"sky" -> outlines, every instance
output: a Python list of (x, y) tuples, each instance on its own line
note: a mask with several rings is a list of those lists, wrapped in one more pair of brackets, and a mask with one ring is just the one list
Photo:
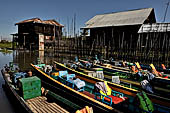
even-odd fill
[[(170, 2), (170, 0), (2, 0), (0, 2), (0, 36), (4, 39), (11, 39), (12, 36), (9, 34), (17, 33), (17, 26), (14, 24), (23, 20), (29, 19), (37, 17), (43, 20), (54, 19), (55, 19), (60, 23), (66, 26), (67, 28), (68, 24), (68, 20), (69, 20), (69, 24), (71, 27), (71, 22), (74, 17), (75, 14), (76, 16), (76, 33), (81, 27), (85, 26), (85, 22), (86, 22), (94, 16), (98, 14), (101, 14), (115, 12), (124, 11), (143, 8), (154, 8), (157, 21), (158, 22), (162, 22), (165, 14), (166, 5), (168, 1)], [(165, 22), (170, 22), (170, 6), (169, 6)]]

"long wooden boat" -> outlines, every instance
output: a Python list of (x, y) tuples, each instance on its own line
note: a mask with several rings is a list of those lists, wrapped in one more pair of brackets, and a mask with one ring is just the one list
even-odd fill
[(79, 105), (80, 106), (86, 106), (84, 105), (90, 106), (92, 107), (94, 112), (117, 112), (117, 113), (121, 112), (121, 111), (114, 108), (99, 101), (95, 100), (96, 99), (89, 97), (92, 96), (94, 97), (94, 95), (90, 95), (89, 93), (85, 92), (84, 93), (80, 92), (77, 91), (62, 83), (51, 77), (47, 74), (41, 70), (36, 67), (35, 65), (31, 64), (31, 65), (35, 71), (36, 75), (40, 77), (44, 81), (43, 83), (45, 88), (48, 88), (55, 93), (56, 93), (63, 96), (65, 98)]
[[(135, 84), (138, 83), (139, 85), (139, 80), (135, 79), (134, 79), (130, 76), (135, 74), (130, 73), (130, 71), (125, 70), (127, 71), (125, 71), (121, 69), (115, 69), (115, 66), (107, 67), (105, 65), (101, 65), (97, 64), (93, 67), (103, 68), (104, 69), (104, 73), (107, 75), (111, 75), (112, 76), (115, 72), (124, 73), (124, 74), (126, 77), (125, 79), (122, 75), (122, 78), (120, 77), (121, 80), (125, 82), (125, 81), (129, 81), (131, 83), (135, 83)], [(155, 77), (153, 82), (156, 87), (159, 87), (165, 89), (169, 89), (170, 79), (166, 78), (159, 77)], [(109, 78), (109, 76), (106, 77)], [(128, 79), (127, 77), (128, 75)], [(136, 83), (135, 82), (136, 80)]]
[(55, 113), (58, 112), (69, 113), (66, 109), (55, 103), (54, 97), (53, 100), (49, 102), (48, 100), (53, 97), (48, 93), (46, 91), (46, 94), (41, 96), (33, 97), (34, 98), (25, 99), (21, 96), (19, 95), (21, 95), (18, 90), (19, 89), (14, 86), (16, 85), (13, 85), (11, 81), (10, 74), (3, 69), (2, 68), (1, 72), (3, 76), (5, 83), (3, 87), (4, 87), (4, 89), (11, 100), (12, 104), (16, 107), (16, 112), (24, 113), (28, 112), (29, 113), (38, 113), (51, 112)]
[[(170, 69), (163, 69), (162, 67), (154, 66), (157, 71), (159, 72), (163, 72), (164, 74), (165, 75), (161, 77), (165, 78), (169, 78), (170, 80)], [(113, 69), (116, 69), (125, 71), (129, 71), (130, 73), (130, 69), (128, 67), (124, 67), (115, 65), (112, 64), (116, 64), (111, 62), (109, 63), (111, 64)], [(140, 64), (141, 69), (146, 70), (150, 70), (153, 68), (149, 65), (143, 64)], [(133, 63), (128, 63), (127, 62), (128, 66), (135, 65)], [(122, 64), (124, 62), (114, 61), (117, 62), (118, 64)]]
[[(169, 111), (170, 111), (170, 100), (167, 96), (167, 98), (161, 97), (153, 94), (149, 94), (149, 93), (147, 94), (154, 104), (156, 109), (157, 108), (158, 108), (162, 110)], [(71, 73), (75, 73), (77, 76), (83, 80), (88, 81), (90, 83), (94, 83), (99, 82), (104, 80), (102, 80), (94, 77), (88, 76), (88, 75), (81, 72), (79, 72), (75, 70), (65, 66), (66, 65), (60, 64), (62, 63), (55, 62), (55, 63), (58, 67), (58, 68), (67, 70)], [(129, 98), (134, 98), (138, 92), (137, 90), (129, 88), (119, 85), (109, 82), (108, 83), (108, 84), (113, 90), (118, 91), (123, 93), (127, 96), (129, 96)]]
[[(155, 66), (156, 70), (160, 72), (164, 72), (164, 74), (170, 74), (170, 69), (169, 68), (165, 69), (164, 69), (161, 67)], [(150, 65), (147, 65), (141, 64), (141, 68), (144, 69), (151, 69)]]

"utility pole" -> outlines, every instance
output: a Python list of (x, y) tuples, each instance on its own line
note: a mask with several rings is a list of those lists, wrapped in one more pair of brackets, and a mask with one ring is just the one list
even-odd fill
[(0, 43), (2, 40), (2, 35), (1, 38)]
[(76, 30), (76, 14), (74, 14), (74, 36), (75, 38)]
[(69, 18), (67, 16), (67, 20), (68, 28), (67, 26), (68, 30), (67, 33), (69, 34), (67, 35), (69, 38), (70, 33), (69, 22)]
[(166, 17), (169, 5), (170, 2), (169, 2), (165, 5), (167, 5), (165, 12), (165, 13), (164, 17), (163, 22), (165, 22)]

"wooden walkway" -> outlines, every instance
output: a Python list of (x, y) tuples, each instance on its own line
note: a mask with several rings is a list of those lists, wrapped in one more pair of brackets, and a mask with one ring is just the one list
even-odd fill
[(39, 97), (38, 97), (31, 99), (26, 100), (26, 103), (34, 113), (69, 113), (69, 112), (55, 103), (50, 103), (48, 102), (46, 97), (42, 96), (41, 96)]

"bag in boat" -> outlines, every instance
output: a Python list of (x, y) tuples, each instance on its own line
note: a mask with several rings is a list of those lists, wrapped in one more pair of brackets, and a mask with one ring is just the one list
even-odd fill
[(107, 88), (104, 83), (105, 82), (97, 82), (95, 85), (95, 90), (96, 92), (100, 92), (100, 90), (104, 93), (106, 94), (107, 92)]

